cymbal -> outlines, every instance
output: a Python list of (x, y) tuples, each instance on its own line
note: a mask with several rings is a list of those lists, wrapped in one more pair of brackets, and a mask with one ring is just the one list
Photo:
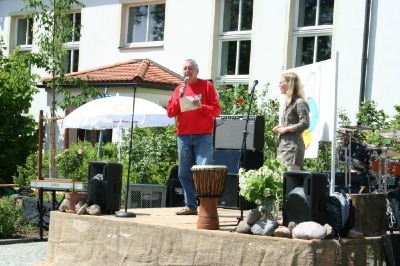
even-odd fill
[(380, 157), (393, 157), (400, 156), (400, 153), (398, 152), (394, 149), (390, 147), (382, 147), (382, 154), (381, 152)]
[(347, 131), (344, 129), (339, 128), (339, 130), (335, 131), (339, 134), (345, 135), (349, 135), (353, 132), (351, 131)]
[(396, 139), (400, 139), (400, 130), (382, 130), (379, 134), (383, 137), (387, 138)]
[(342, 126), (342, 128), (356, 130), (374, 130), (374, 128), (362, 126), (360, 125), (357, 125), (353, 126)]
[(367, 144), (367, 150), (372, 150), (381, 151), (382, 149), (383, 148), (379, 145), (371, 144)]

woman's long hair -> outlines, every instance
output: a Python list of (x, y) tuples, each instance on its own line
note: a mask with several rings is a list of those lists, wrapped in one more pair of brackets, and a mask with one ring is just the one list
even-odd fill
[(288, 84), (288, 89), (286, 93), (286, 106), (289, 106), (294, 98), (301, 98), (305, 100), (306, 102), (306, 100), (301, 81), (299, 77), (296, 73), (292, 72), (286, 72), (288, 73), (283, 73), (282, 75), (285, 79)]

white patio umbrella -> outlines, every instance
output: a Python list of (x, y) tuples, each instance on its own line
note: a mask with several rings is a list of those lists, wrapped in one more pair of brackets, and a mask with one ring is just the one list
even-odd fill
[[(121, 161), (121, 155), (120, 151), (121, 147), (121, 135), (119, 129), (124, 129), (136, 126), (141, 127), (162, 127), (176, 123), (174, 119), (167, 116), (166, 109), (150, 101), (136, 97), (134, 103), (133, 124), (132, 121), (132, 114), (134, 97), (122, 96), (116, 96), (101, 98), (91, 101), (79, 107), (66, 116), (62, 123), (62, 128), (76, 128), (92, 130), (118, 129), (118, 160)], [(99, 139), (99, 154), (101, 154), (101, 142)]]
[[(143, 127), (160, 127), (170, 125), (175, 123), (175, 119), (168, 117), (164, 108), (150, 101), (135, 97), (136, 91), (136, 86), (133, 97), (118, 96), (102, 98), (91, 101), (79, 107), (64, 118), (62, 128), (78, 128), (91, 130), (95, 129), (99, 130), (117, 128), (130, 128), (134, 126)], [(131, 158), (129, 155), (128, 171), (125, 200), (125, 211), (116, 213), (116, 217), (137, 217), (134, 213), (127, 211), (127, 206), (129, 185)], [(129, 152), (130, 156), (132, 148), (132, 130), (131, 135)]]
[[(99, 130), (117, 128), (130, 128), (132, 123), (133, 97), (121, 96), (112, 96), (93, 100), (79, 107), (65, 117), (62, 123), (62, 128), (78, 128), (92, 130)], [(150, 101), (135, 97), (133, 124), (139, 127), (162, 127), (176, 123), (174, 119), (167, 116), (166, 110), (162, 107)]]

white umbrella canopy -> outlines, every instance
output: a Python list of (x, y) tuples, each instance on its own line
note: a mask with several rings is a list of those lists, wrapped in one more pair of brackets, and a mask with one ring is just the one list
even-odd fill
[[(121, 96), (112, 96), (93, 100), (79, 107), (65, 117), (62, 124), (62, 128), (76, 128), (92, 130), (99, 130), (117, 128), (130, 128), (132, 123), (133, 97)], [(147, 100), (135, 97), (133, 125), (140, 127), (162, 127), (176, 123), (174, 118), (169, 118), (165, 109), (159, 105)]]

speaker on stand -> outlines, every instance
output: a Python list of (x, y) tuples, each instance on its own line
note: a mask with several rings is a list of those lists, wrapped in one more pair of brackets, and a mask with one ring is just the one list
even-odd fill
[[(101, 209), (101, 213), (113, 213), (120, 210), (121, 204), (122, 171), (122, 164), (118, 163), (113, 163), (98, 161), (89, 162), (89, 171), (88, 194), (88, 206), (95, 204), (99, 205)], [(96, 176), (98, 175), (102, 175), (98, 178)]]
[[(242, 197), (239, 194), (240, 189), (239, 186), (239, 178), (238, 174), (241, 163), (241, 150), (237, 150), (229, 149), (230, 150), (215, 149), (213, 156), (214, 159), (213, 164), (216, 165), (226, 165), (228, 169), (228, 173), (227, 178), (225, 182), (225, 187), (223, 193), (218, 201), (218, 206), (223, 208), (238, 209), (240, 208), (240, 201)], [(258, 151), (254, 151), (246, 150), (246, 159), (242, 166), (247, 170), (253, 169), (257, 169), (263, 165), (264, 159), (263, 152)], [(243, 210), (254, 209), (257, 205), (253, 202), (243, 199)]]
[(214, 149), (231, 149), (242, 150), (243, 140), (243, 135), (246, 129), (245, 150), (263, 151), (264, 147), (264, 142), (265, 120), (263, 116), (249, 115), (247, 121), (247, 116), (241, 115), (222, 115), (215, 118), (214, 129)]
[[(250, 115), (254, 96), (255, 88), (258, 83), (258, 80), (254, 80), (250, 95), (250, 98), (247, 112), (245, 116), (242, 115), (220, 116), (215, 119), (214, 128), (214, 149), (236, 149), (240, 151), (239, 164), (239, 168), (243, 168), (247, 170), (246, 166), (248, 150), (263, 152), (264, 146), (264, 140), (265, 122), (263, 116), (258, 116)], [(238, 224), (243, 220), (244, 198), (239, 196), (238, 204), (240, 209), (240, 217), (238, 217)], [(238, 190), (234, 191), (234, 195), (239, 193), (239, 181), (237, 186)], [(263, 160), (259, 167), (263, 165)]]
[(284, 174), (283, 190), (284, 194), (283, 209), (282, 213), (283, 217), (283, 223), (286, 227), (290, 221), (298, 223), (309, 221), (314, 221), (324, 226), (326, 219), (326, 202), (329, 192), (328, 182), (329, 174), (327, 173), (314, 173), (303, 171), (289, 171)]
[(239, 194), (240, 190), (239, 185), (239, 175), (237, 174), (232, 174), (228, 173), (227, 176), (225, 183), (225, 187), (222, 195), (218, 200), (218, 206), (223, 208), (230, 209), (239, 209), (246, 210), (253, 209), (257, 207), (257, 204), (251, 201), (246, 200), (241, 196)]

